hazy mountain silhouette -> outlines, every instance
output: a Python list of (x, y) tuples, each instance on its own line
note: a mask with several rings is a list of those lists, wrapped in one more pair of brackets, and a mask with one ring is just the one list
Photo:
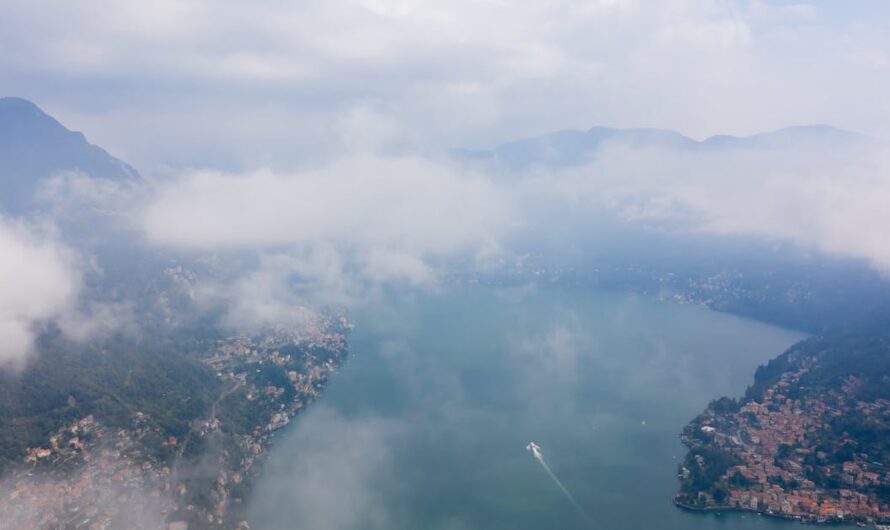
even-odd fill
[(80, 172), (95, 178), (114, 179), (139, 179), (139, 173), (129, 165), (110, 155), (101, 148), (89, 143), (82, 133), (69, 130), (34, 104), (24, 99), (13, 97), (0, 98), (0, 210), (7, 213), (24, 213), (34, 206), (34, 195), (40, 180), (62, 172)]
[(587, 131), (569, 130), (509, 142), (490, 150), (461, 150), (454, 152), (458, 159), (484, 165), (508, 172), (522, 172), (537, 168), (556, 169), (577, 166), (593, 161), (601, 147), (606, 144), (618, 144), (635, 148), (659, 148), (675, 150), (702, 151), (738, 150), (745, 149), (820, 148), (843, 147), (861, 144), (868, 140), (866, 136), (824, 125), (790, 127), (771, 132), (742, 137), (719, 135), (698, 141), (671, 130), (645, 128), (623, 129), (603, 127), (595, 127)]

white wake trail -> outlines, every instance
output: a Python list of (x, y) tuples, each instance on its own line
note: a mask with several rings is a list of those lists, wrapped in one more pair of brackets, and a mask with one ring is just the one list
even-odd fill
[(544, 459), (540, 449), (537, 445), (533, 442), (526, 448), (532, 452), (534, 457), (541, 465), (545, 471), (567, 498), (586, 522), (595, 527), (593, 519), (584, 509), (571, 493), (554, 473)]

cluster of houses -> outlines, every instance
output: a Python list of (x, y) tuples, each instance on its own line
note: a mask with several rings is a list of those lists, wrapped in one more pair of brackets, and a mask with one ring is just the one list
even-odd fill
[(72, 528), (88, 530), (103, 530), (122, 527), (129, 521), (147, 521), (160, 519), (172, 508), (163, 490), (172, 469), (148, 455), (138, 440), (147, 428), (137, 421), (133, 430), (104, 428), (91, 415), (73, 422), (52, 435), (45, 446), (29, 449), (25, 458), (26, 465), (14, 472), (6, 491), (0, 491), (0, 519), (11, 528)]
[[(742, 463), (729, 468), (722, 479), (728, 486), (728, 496), (720, 503), (725, 507), (818, 522), (838, 521), (881, 522), (890, 521), (890, 502), (876, 493), (879, 487), (890, 487), (890, 470), (874, 457), (850, 451), (850, 461), (834, 462), (816, 446), (830, 421), (848, 411), (882, 416), (884, 421), (890, 421), (890, 402), (883, 400), (863, 402), (856, 399), (855, 392), (858, 382), (854, 377), (849, 377), (839, 391), (831, 391), (798, 399), (789, 397), (811, 365), (804, 361), (800, 369), (783, 374), (780, 381), (765, 391), (761, 402), (748, 402), (733, 414), (719, 414), (710, 409), (703, 417), (699, 426), (701, 433), (715, 446), (739, 459)], [(831, 478), (838, 487), (829, 488), (811, 481), (814, 471)]]
[[(81, 530), (102, 530), (132, 526), (173, 530), (185, 530), (191, 526), (184, 521), (199, 521), (202, 528), (250, 528), (243, 522), (232, 525), (230, 490), (248, 479), (258, 467), (275, 431), (285, 427), (304, 406), (317, 397), (324, 384), (345, 357), (347, 350), (345, 332), (349, 326), (344, 317), (332, 317), (316, 325), (296, 331), (277, 331), (258, 338), (236, 337), (220, 341), (204, 360), (225, 384), (226, 390), (207, 416), (193, 421), (188, 435), (183, 439), (153, 431), (145, 413), (134, 413), (132, 428), (111, 430), (90, 416), (74, 421), (49, 437), (45, 445), (27, 449), (22, 468), (0, 486), (0, 527), (7, 523), (13, 528), (69, 528)], [(234, 443), (243, 450), (220, 462), (210, 490), (196, 496), (196, 483), (187, 481), (178, 463), (190, 441), (222, 433), (221, 421), (217, 415), (222, 400), (243, 387), (245, 399), (269, 402), (269, 421), (260, 421), (248, 434), (235, 437)], [(254, 380), (260, 368), (267, 363), (281, 370), (285, 376), (278, 384), (259, 384)], [(210, 499), (212, 505), (198, 505), (193, 498)], [(284, 386), (291, 386), (290, 399), (286, 399)], [(160, 454), (174, 455), (173, 459), (156, 456)]]

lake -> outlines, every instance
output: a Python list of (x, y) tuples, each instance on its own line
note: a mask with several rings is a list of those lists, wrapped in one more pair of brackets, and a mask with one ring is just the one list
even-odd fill
[[(788, 529), (797, 524), (749, 514), (694, 514), (675, 508), (670, 501), (677, 487), (677, 465), (685, 453), (678, 436), (684, 425), (717, 396), (742, 394), (757, 367), (803, 337), (799, 333), (697, 307), (658, 301), (636, 295), (554, 287), (497, 288), (471, 287), (440, 293), (409, 292), (389, 295), (352, 311), (351, 358), (330, 383), (323, 396), (277, 437), (262, 478), (255, 487), (250, 512), (255, 529), (282, 529), (640, 529)], [(565, 493), (526, 447), (531, 440), (540, 445), (544, 459), (569, 494)]]

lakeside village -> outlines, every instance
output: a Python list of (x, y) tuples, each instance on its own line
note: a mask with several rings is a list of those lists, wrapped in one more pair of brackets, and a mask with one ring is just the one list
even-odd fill
[[(779, 381), (765, 391), (762, 402), (747, 402), (734, 412), (716, 411), (715, 404), (687, 427), (681, 439), (691, 450), (680, 469), (681, 490), (674, 501), (682, 507), (699, 510), (740, 510), (816, 523), (841, 523), (873, 524), (879, 528), (890, 528), (890, 504), (887, 494), (890, 489), (890, 468), (878, 456), (855, 452), (844, 448), (852, 445), (846, 432), (841, 432), (841, 439), (826, 440), (826, 433), (832, 432), (831, 422), (846, 414), (859, 414), (868, 421), (890, 422), (890, 402), (880, 399), (868, 403), (854, 398), (858, 380), (850, 375), (838, 391), (832, 390), (798, 399), (791, 398), (799, 388), (799, 381), (813, 361), (808, 358), (797, 371), (784, 373)], [(838, 448), (847, 453), (840, 461), (836, 457)], [(836, 450), (829, 454), (829, 446)]]
[(273, 436), (309, 403), (316, 399), (330, 376), (346, 358), (347, 350), (346, 336), (351, 326), (343, 316), (325, 318), (319, 325), (296, 331), (277, 329), (258, 337), (232, 337), (216, 341), (201, 360), (215, 371), (223, 391), (203, 417), (191, 421), (188, 434), (179, 438), (160, 431), (146, 414), (136, 411), (128, 428), (109, 428), (90, 415), (59, 428), (42, 447), (30, 448), (19, 466), (0, 483), (0, 527), (13, 529), (48, 528), (103, 530), (122, 528), (154, 528), (172, 530), (210, 528), (247, 530), (250, 525), (244, 520), (245, 498), (258, 473)]

